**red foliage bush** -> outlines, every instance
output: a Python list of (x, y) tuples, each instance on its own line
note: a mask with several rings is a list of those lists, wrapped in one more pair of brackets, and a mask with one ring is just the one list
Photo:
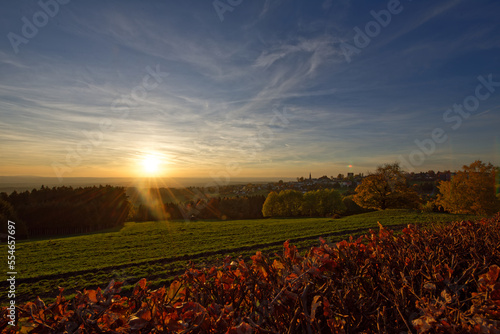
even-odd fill
[(22, 329), (34, 333), (294, 333), (398, 333), (402, 332), (433, 333), (499, 333), (500, 315), (500, 214), (493, 218), (474, 222), (458, 222), (432, 229), (420, 229), (410, 226), (397, 235), (381, 226), (378, 234), (372, 231), (364, 237), (331, 245), (321, 239), (321, 243), (302, 257), (295, 247), (285, 241), (283, 253), (273, 260), (259, 252), (252, 256), (252, 263), (226, 258), (220, 267), (198, 269), (193, 266), (170, 285), (156, 290), (148, 289), (146, 279), (140, 279), (130, 297), (120, 296), (121, 283), (111, 281), (106, 289), (85, 290), (70, 300), (64, 299), (61, 288), (56, 301), (47, 307), (40, 298), (18, 308), (19, 323), (17, 327), (8, 326), (7, 308), (0, 309), (0, 329), (6, 333), (15, 333)]

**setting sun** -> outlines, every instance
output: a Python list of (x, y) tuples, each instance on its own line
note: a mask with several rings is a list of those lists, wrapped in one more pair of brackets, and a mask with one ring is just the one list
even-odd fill
[(141, 170), (141, 174), (148, 176), (157, 176), (163, 172), (162, 168), (164, 164), (164, 162), (160, 156), (153, 154), (148, 154), (142, 158), (141, 163), (142, 168)]

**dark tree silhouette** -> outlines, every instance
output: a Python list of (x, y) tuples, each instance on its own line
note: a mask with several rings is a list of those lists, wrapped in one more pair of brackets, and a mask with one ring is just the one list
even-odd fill
[(121, 187), (104, 186), (79, 188), (65, 187), (50, 188), (42, 186), (39, 190), (26, 191), (21, 193), (13, 192), (6, 199), (12, 206), (20, 222), (25, 224), (28, 234), (33, 236), (40, 235), (52, 235), (84, 233), (115, 227), (122, 226), (128, 216), (131, 206), (125, 193), (125, 189)]

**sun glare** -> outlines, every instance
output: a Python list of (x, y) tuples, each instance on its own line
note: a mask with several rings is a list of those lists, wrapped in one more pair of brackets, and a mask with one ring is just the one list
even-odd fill
[(141, 162), (142, 168), (142, 174), (152, 177), (160, 175), (162, 172), (162, 167), (163, 163), (161, 157), (160, 157), (156, 155), (150, 154), (143, 157)]

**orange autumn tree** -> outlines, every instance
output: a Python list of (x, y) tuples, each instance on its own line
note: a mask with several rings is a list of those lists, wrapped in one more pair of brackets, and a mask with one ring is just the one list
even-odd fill
[(354, 202), (363, 208), (381, 210), (392, 208), (417, 208), (420, 203), (420, 198), (416, 191), (409, 186), (406, 178), (398, 163), (388, 164), (378, 167), (375, 173), (366, 177), (356, 189), (356, 194), (353, 198)]
[(438, 187), (440, 193), (437, 195), (437, 204), (441, 206), (446, 210), (452, 213), (486, 215), (490, 215), (496, 212), (500, 209), (499, 201), (496, 196), (495, 181), (495, 167), (490, 163), (486, 164), (479, 160), (468, 166), (463, 166), (463, 171), (459, 171), (454, 175), (450, 181), (441, 181)]

